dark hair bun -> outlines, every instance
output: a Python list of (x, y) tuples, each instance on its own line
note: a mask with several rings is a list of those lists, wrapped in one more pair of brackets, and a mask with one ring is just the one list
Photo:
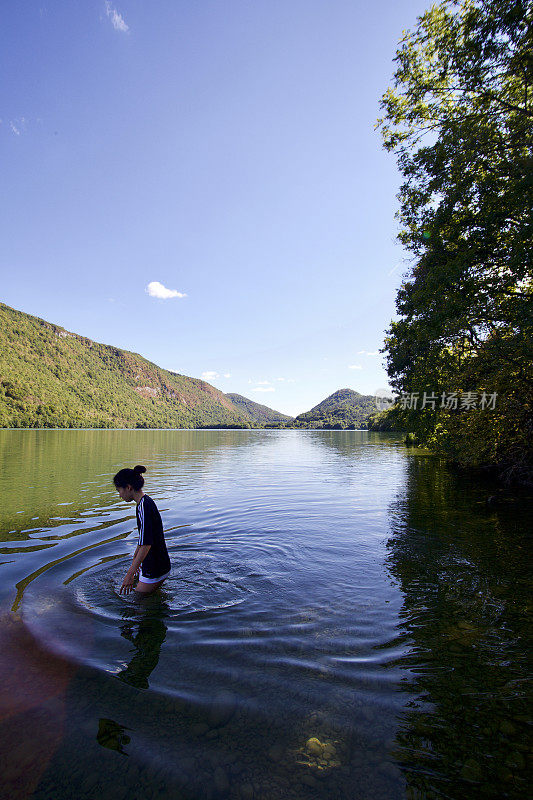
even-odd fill
[(141, 465), (136, 465), (133, 469), (133, 471), (140, 474), (146, 472), (146, 467), (145, 467)]

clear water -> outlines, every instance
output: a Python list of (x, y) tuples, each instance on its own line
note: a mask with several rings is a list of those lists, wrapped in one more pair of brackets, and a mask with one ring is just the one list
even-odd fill
[[(6, 798), (262, 798), (420, 798), (525, 797), (532, 756), (528, 711), (531, 641), (530, 499), (516, 498), (494, 507), (485, 503), (491, 488), (467, 476), (457, 477), (427, 452), (405, 449), (400, 435), (349, 431), (0, 431), (0, 472), (2, 480), (0, 571), (0, 659), (2, 666), (0, 745)], [(115, 471), (139, 462), (147, 466), (146, 487), (162, 513), (173, 572), (160, 591), (147, 597), (117, 594), (136, 547), (135, 506), (121, 501), (111, 482)]]

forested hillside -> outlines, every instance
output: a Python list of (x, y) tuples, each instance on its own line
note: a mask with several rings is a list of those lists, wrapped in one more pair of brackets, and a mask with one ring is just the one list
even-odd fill
[(269, 426), (283, 427), (285, 422), (291, 421), (292, 417), (285, 415), (266, 406), (255, 402), (239, 394), (233, 393), (227, 393), (226, 395), (238, 409), (254, 422), (263, 426)]
[(134, 353), (96, 342), (41, 319), (13, 309), (0, 303), (0, 427), (135, 428), (271, 427), (343, 429), (368, 427), (370, 418), (376, 411), (375, 398), (347, 389), (337, 391), (309, 411), (294, 418), (257, 403), (239, 394), (225, 394), (204, 381), (165, 370)]
[(321, 428), (328, 429), (367, 428), (371, 416), (376, 413), (376, 404), (375, 397), (363, 395), (346, 387), (335, 392), (309, 411), (299, 415), (291, 422), (287, 423), (287, 427), (304, 428)]
[(204, 381), (164, 370), (137, 354), (99, 343), (67, 331), (56, 325), (0, 304), (0, 427), (103, 427), (108, 428), (251, 427), (251, 418), (234, 405), (229, 397)]

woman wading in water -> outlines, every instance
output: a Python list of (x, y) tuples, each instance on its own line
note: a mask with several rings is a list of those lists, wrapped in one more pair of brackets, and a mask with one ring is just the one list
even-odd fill
[[(131, 566), (123, 580), (120, 592), (128, 593), (134, 590), (140, 593), (150, 593), (156, 590), (170, 574), (171, 566), (163, 531), (161, 516), (153, 499), (142, 491), (144, 484), (144, 479), (141, 474), (147, 471), (144, 466), (138, 465), (131, 469), (126, 468), (119, 471), (114, 477), (114, 484), (121, 498), (127, 502), (136, 501), (136, 515), (139, 534), (138, 543)], [(135, 588), (133, 583), (138, 572), (139, 579)]]

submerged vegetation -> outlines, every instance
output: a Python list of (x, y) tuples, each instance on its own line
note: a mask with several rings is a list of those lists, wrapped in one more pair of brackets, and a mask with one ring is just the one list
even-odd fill
[[(394, 152), (405, 180), (399, 192), (401, 230), (398, 239), (412, 254), (412, 264), (398, 292), (396, 304), (399, 319), (390, 323), (384, 347), (391, 384), (404, 399), (375, 421), (378, 430), (392, 424), (412, 432), (420, 442), (462, 466), (493, 469), (505, 483), (533, 483), (533, 279), (531, 246), (533, 197), (533, 107), (531, 103), (533, 76), (533, 6), (524, 0), (444, 0), (419, 17), (415, 32), (405, 32), (396, 56), (395, 84), (382, 97), (383, 118), (379, 120), (385, 149)], [(476, 404), (447, 401), (453, 393), (476, 399)], [(493, 406), (481, 403), (482, 395), (496, 399)], [(424, 403), (424, 392), (437, 402)]]

